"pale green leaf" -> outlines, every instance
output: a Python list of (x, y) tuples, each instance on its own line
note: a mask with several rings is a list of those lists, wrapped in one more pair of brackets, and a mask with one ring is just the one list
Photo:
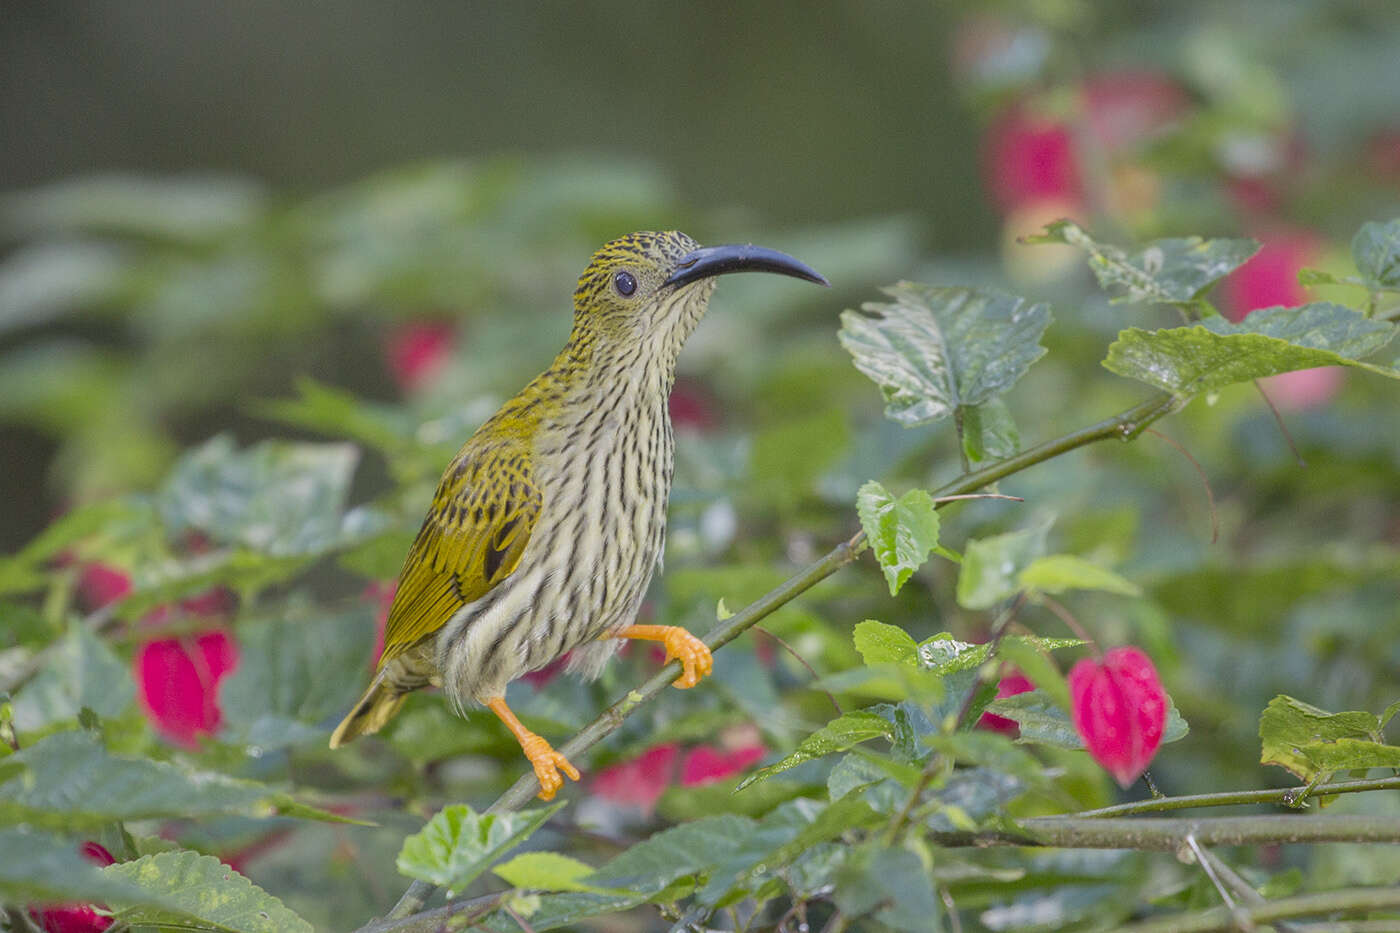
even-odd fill
[(1367, 286), (1374, 289), (1400, 289), (1400, 217), (1385, 223), (1369, 222), (1361, 227), (1352, 242), (1352, 255), (1361, 277)]
[(1038, 558), (1031, 562), (1019, 575), (1019, 584), (1023, 588), (1056, 594), (1069, 590), (1093, 590), (1129, 596), (1141, 595), (1140, 588), (1114, 572), (1075, 555), (1058, 554)]
[(998, 656), (1016, 667), (1020, 673), (1045, 692), (1062, 710), (1069, 710), (1071, 705), (1069, 690), (1065, 678), (1047, 650), (1026, 639), (1013, 637), (1003, 638), (998, 648)]
[(918, 663), (918, 644), (902, 628), (872, 620), (864, 620), (855, 626), (853, 632), (854, 645), (867, 665), (886, 663)]
[(1356, 310), (1325, 302), (1317, 302), (1294, 308), (1275, 307), (1255, 311), (1237, 325), (1216, 317), (1193, 326), (1147, 331), (1136, 328), (1125, 329), (1111, 346), (1103, 365), (1116, 374), (1142, 381), (1182, 397), (1284, 372), (1331, 365), (1356, 367), (1391, 378), (1400, 378), (1400, 369), (1362, 362), (1361, 358), (1379, 351), (1395, 336), (1395, 325), (1369, 319)]
[(551, 806), (512, 813), (479, 814), (466, 804), (450, 805), (438, 813), (418, 832), (406, 838), (397, 859), (398, 870), (406, 876), (448, 888), (452, 893), (461, 891), (509, 850), (527, 838), (566, 804), (561, 802)]
[(593, 874), (594, 869), (581, 861), (558, 853), (541, 851), (524, 853), (495, 867), (492, 871), (514, 887), (550, 891), (591, 891), (590, 886), (581, 883), (581, 879)]
[[(977, 668), (989, 660), (992, 646), (988, 643), (969, 643), (956, 640), (944, 631), (919, 644), (919, 656), (921, 664), (927, 669), (943, 676)], [(1082, 641), (1075, 638), (1044, 638), (1037, 636), (1004, 636), (1000, 644), (1004, 646), (1016, 642), (1022, 642), (1029, 648), (1037, 651), (1046, 652), (1082, 645)]]
[(1198, 300), (1217, 282), (1248, 261), (1259, 249), (1259, 243), (1248, 239), (1204, 239), (1197, 237), (1159, 239), (1134, 252), (1097, 241), (1071, 220), (1060, 220), (1048, 225), (1043, 233), (1025, 238), (1027, 244), (1058, 243), (1077, 247), (1088, 252), (1088, 263), (1100, 286), (1106, 290), (1121, 289), (1123, 293), (1114, 298), (1114, 302), (1183, 304)]
[(895, 299), (894, 303), (864, 303), (862, 311), (844, 310), (839, 338), (859, 369), (878, 384), (886, 400), (886, 415), (906, 425), (915, 425), (947, 417), (958, 407), (980, 405), (1009, 389), (1045, 351), (1038, 341), (1051, 320), (1048, 306), (989, 291), (903, 282), (882, 290)]
[(940, 522), (933, 499), (925, 490), (914, 489), (895, 499), (879, 482), (871, 481), (863, 485), (857, 494), (857, 511), (871, 548), (881, 566), (892, 596), (896, 594), (916, 569), (922, 565), (938, 543)]
[(894, 729), (887, 719), (875, 713), (867, 711), (855, 711), (838, 717), (802, 741), (797, 749), (776, 763), (757, 770), (742, 781), (736, 788), (736, 792), (760, 781), (814, 759), (839, 751), (843, 751), (869, 739), (880, 737), (890, 738)]
[(295, 914), (280, 901), (215, 857), (183, 850), (148, 855), (132, 861), (115, 864), (101, 870), (105, 876), (133, 881), (146, 892), (161, 897), (165, 907), (128, 906), (120, 897), (111, 902), (121, 920), (134, 927), (151, 926), (166, 928), (222, 931), (232, 933), (312, 933), (312, 925)]
[(1378, 766), (1393, 766), (1386, 762), (1393, 759), (1400, 765), (1400, 748), (1383, 745), (1380, 739), (1380, 721), (1374, 714), (1363, 711), (1331, 713), (1286, 695), (1278, 695), (1271, 701), (1260, 716), (1261, 763), (1283, 767), (1306, 781), (1340, 770)]
[(957, 587), (957, 602), (967, 609), (989, 609), (1020, 590), (1019, 574), (1044, 552), (1048, 523), (1037, 527), (969, 541), (963, 556)]

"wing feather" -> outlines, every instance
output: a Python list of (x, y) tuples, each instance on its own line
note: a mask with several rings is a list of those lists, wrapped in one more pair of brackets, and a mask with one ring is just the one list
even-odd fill
[(531, 473), (528, 455), (520, 441), (508, 441), (477, 449), (469, 442), (449, 466), (436, 491), (430, 512), (407, 554), (387, 623), (380, 667), (415, 644), (440, 630), (463, 605), (481, 598), (515, 570), (533, 532), (542, 504), (542, 496)]

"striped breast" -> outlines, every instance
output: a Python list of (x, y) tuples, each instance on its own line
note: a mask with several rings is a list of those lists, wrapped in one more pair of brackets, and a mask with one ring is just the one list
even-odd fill
[(595, 676), (620, 642), (601, 636), (632, 624), (662, 551), (673, 464), (673, 437), (667, 406), (671, 374), (647, 367), (597, 380), (537, 435), (534, 470), (544, 498), (537, 526), (515, 572), (487, 595), (461, 609), (437, 638), (437, 662), (448, 692), (458, 705), (503, 694), (506, 683), (573, 650), (570, 666)]

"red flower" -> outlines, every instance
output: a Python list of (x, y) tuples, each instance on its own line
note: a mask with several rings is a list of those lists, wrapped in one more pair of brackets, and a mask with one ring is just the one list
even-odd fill
[[(1000, 679), (996, 695), (997, 698), (1003, 698), (1035, 690), (1034, 684), (1018, 671), (1013, 671)], [(991, 713), (983, 713), (978, 722), (977, 727), (1015, 737), (1020, 730), (1016, 721)]]
[(707, 745), (698, 746), (687, 753), (681, 765), (681, 783), (683, 787), (692, 787), (711, 783), (735, 776), (764, 757), (768, 752), (762, 744), (754, 743), (727, 750)]
[(1318, 237), (1305, 230), (1281, 229), (1255, 234), (1262, 244), (1258, 253), (1225, 280), (1222, 289), (1226, 313), (1231, 320), (1238, 321), (1254, 310), (1276, 306), (1295, 307), (1308, 302), (1308, 294), (1298, 281), (1299, 270), (1316, 262), (1322, 251), (1322, 244)]
[[(98, 933), (107, 929), (112, 924), (112, 918), (100, 915), (91, 904), (61, 904), (50, 906), (29, 907), (29, 916), (48, 933)], [(114, 864), (116, 860), (104, 847), (95, 842), (88, 841), (80, 848), (81, 854), (90, 861), (102, 866)]]
[(1089, 753), (1125, 788), (1132, 784), (1146, 769), (1161, 743), (1167, 715), (1167, 698), (1152, 662), (1142, 651), (1132, 646), (1110, 649), (1101, 659), (1083, 659), (1075, 665), (1068, 678), (1074, 724)]
[(598, 772), (593, 781), (593, 792), (604, 799), (636, 807), (649, 814), (664, 791), (673, 781), (679, 745), (674, 742), (655, 746), (631, 761), (617, 764)]
[(450, 356), (454, 338), (454, 329), (449, 323), (440, 321), (415, 321), (398, 326), (387, 337), (385, 348), (390, 373), (401, 391), (412, 392), (421, 388), (439, 372)]
[(156, 640), (145, 643), (137, 651), (133, 660), (133, 672), (142, 706), (155, 730), (177, 744), (187, 747), (196, 747), (199, 736), (214, 733), (220, 724), (221, 716), (217, 700), (219, 680), (235, 669), (238, 659), (237, 644), (225, 630), (213, 630), (194, 636)]
[(1063, 123), (1036, 114), (1024, 105), (1016, 105), (1001, 114), (988, 129), (985, 161), (986, 183), (996, 205), (1004, 214), (1033, 201), (1054, 199), (1078, 202), (1082, 200), (1082, 184), (1070, 134)]
[(85, 565), (77, 582), (77, 590), (83, 604), (89, 611), (97, 610), (128, 595), (132, 589), (132, 583), (129, 575), (120, 569), (98, 562)]

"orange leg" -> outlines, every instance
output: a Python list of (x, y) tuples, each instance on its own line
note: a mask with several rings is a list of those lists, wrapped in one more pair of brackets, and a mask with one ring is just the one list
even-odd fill
[(633, 625), (614, 633), (614, 637), (662, 642), (666, 650), (668, 662), (679, 658), (685, 671), (673, 684), (677, 688), (689, 688), (698, 684), (703, 677), (711, 673), (713, 669), (713, 659), (711, 651), (700, 639), (679, 626), (653, 625)]
[(541, 787), (539, 798), (545, 801), (551, 800), (564, 783), (559, 773), (561, 769), (574, 781), (578, 781), (580, 777), (578, 770), (561, 754), (555, 751), (545, 739), (527, 729), (510, 710), (503, 697), (488, 699), (486, 704), (516, 737), (526, 757), (530, 760)]

